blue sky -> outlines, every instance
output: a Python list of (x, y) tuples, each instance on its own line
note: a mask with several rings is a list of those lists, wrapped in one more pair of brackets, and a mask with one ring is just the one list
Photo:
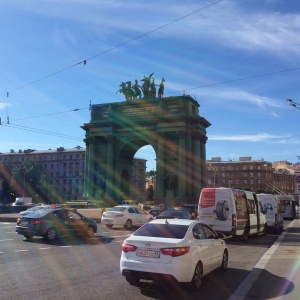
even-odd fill
[[(300, 4), (293, 0), (222, 0), (149, 1), (137, 0), (125, 1), (79, 0), (1, 1), (0, 36), (0, 114), (2, 125), (0, 129), (0, 152), (5, 153), (13, 150), (26, 149), (45, 150), (60, 147), (71, 148), (78, 145), (84, 146), (84, 131), (79, 127), (90, 120), (89, 103), (96, 104), (125, 101), (123, 95), (116, 93), (121, 82), (138, 79), (153, 72), (157, 83), (161, 77), (165, 78), (165, 96), (191, 95), (200, 105), (200, 114), (212, 124), (207, 130), (208, 140), (206, 145), (207, 159), (218, 156), (225, 160), (237, 160), (241, 156), (250, 156), (254, 159), (264, 159), (271, 162), (284, 159), (295, 164), (298, 160), (300, 139), (298, 130), (300, 111), (288, 104), (286, 97), (300, 104)], [(138, 152), (136, 156), (149, 159), (148, 170), (155, 169), (155, 154), (153, 148), (148, 146)]]

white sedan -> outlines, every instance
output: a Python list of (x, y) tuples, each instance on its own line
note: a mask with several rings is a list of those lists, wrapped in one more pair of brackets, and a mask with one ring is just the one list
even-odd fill
[(105, 224), (107, 228), (112, 228), (112, 226), (117, 225), (125, 226), (128, 229), (132, 229), (133, 226), (141, 226), (149, 221), (153, 220), (153, 216), (142, 209), (136, 206), (130, 205), (118, 205), (103, 213), (101, 219), (101, 223)]
[(146, 224), (140, 228), (123, 242), (120, 263), (120, 272), (131, 285), (138, 285), (140, 280), (152, 280), (159, 284), (174, 283), (187, 283), (194, 290), (199, 290), (202, 282), (202, 277), (216, 269), (226, 271), (228, 263), (228, 250), (225, 243), (223, 234), (217, 234), (210, 226), (203, 222), (195, 220), (177, 219), (158, 219)]

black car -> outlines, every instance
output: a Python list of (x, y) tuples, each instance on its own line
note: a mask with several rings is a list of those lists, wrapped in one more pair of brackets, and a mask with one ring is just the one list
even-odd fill
[(181, 204), (181, 206), (177, 209), (180, 210), (187, 211), (193, 216), (194, 216), (195, 219), (198, 218), (198, 204)]
[(195, 218), (187, 211), (181, 210), (167, 210), (162, 212), (157, 216), (156, 215), (155, 219), (189, 219), (191, 220)]
[(52, 205), (48, 208), (34, 211), (17, 220), (16, 231), (19, 234), (24, 235), (24, 238), (31, 239), (35, 236), (40, 236), (48, 240), (54, 240), (57, 236), (62, 235), (78, 234), (87, 236), (88, 237), (92, 237), (97, 231), (97, 224), (94, 220), (87, 218), (80, 214), (75, 210), (66, 209), (62, 207), (57, 207), (56, 205)]
[(148, 212), (154, 217), (155, 217), (162, 213), (164, 211), (173, 210), (171, 211), (176, 210), (171, 206), (162, 205), (158, 205), (154, 207)]

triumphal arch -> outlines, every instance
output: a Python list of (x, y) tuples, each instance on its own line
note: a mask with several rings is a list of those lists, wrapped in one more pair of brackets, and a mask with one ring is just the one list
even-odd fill
[[(133, 158), (138, 150), (145, 145), (150, 145), (154, 148), (156, 155), (156, 185), (155, 198), (162, 200), (172, 200), (180, 202), (197, 203), (201, 188), (205, 185), (206, 143), (207, 139), (206, 130), (211, 124), (199, 114), (199, 103), (189, 95), (163, 97), (163, 89), (164, 79), (162, 78), (157, 95), (152, 91), (148, 77), (149, 89), (145, 84), (146, 79), (144, 77), (144, 85), (134, 88), (130, 82), (122, 83), (118, 92), (123, 93), (125, 97), (125, 102), (119, 102), (91, 105), (91, 121), (82, 126), (86, 133), (85, 141), (86, 145), (86, 153), (84, 191), (85, 198), (120, 202), (124, 199), (135, 199), (135, 192), (130, 182), (132, 175)], [(141, 91), (141, 96), (137, 93)]]

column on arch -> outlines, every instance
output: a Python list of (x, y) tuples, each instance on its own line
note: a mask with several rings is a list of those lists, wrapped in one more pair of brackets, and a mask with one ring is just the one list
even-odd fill
[(111, 197), (113, 196), (114, 175), (114, 140), (113, 136), (108, 136), (106, 140), (107, 140), (107, 150), (106, 169), (106, 194)]
[(193, 160), (193, 169), (192, 188), (192, 192), (193, 198), (198, 199), (199, 197), (202, 185), (202, 169), (201, 165), (202, 160), (201, 153), (201, 140), (200, 142), (201, 135), (195, 133), (193, 136), (193, 153), (194, 151)]
[(206, 180), (207, 182), (206, 175), (206, 148), (207, 136), (203, 134), (201, 137), (201, 156), (201, 188), (205, 187), (206, 185)]
[(187, 178), (186, 169), (186, 140), (185, 136), (186, 132), (185, 131), (183, 132), (179, 132), (178, 135), (178, 185), (178, 198), (186, 198), (186, 182)]
[(192, 190), (193, 174), (192, 170), (193, 166), (192, 167), (193, 153), (191, 137), (191, 131), (187, 129), (185, 137), (186, 139), (186, 196), (189, 201), (190, 202), (192, 194)]
[(88, 197), (88, 186), (89, 178), (88, 180), (89, 158), (89, 141), (87, 137), (85, 140), (84, 139), (86, 145), (85, 158), (84, 175), (84, 188), (83, 195), (84, 197)]
[(94, 197), (94, 189), (95, 169), (95, 137), (89, 137), (88, 140), (88, 152), (87, 150), (88, 155), (88, 159), (87, 176), (87, 181), (86, 185), (87, 189), (86, 197), (90, 198)]
[(158, 139), (157, 144), (157, 169), (156, 188), (156, 198), (164, 198), (164, 179), (163, 181), (165, 165), (164, 150), (165, 143), (164, 140), (164, 133), (159, 133), (157, 136)]

